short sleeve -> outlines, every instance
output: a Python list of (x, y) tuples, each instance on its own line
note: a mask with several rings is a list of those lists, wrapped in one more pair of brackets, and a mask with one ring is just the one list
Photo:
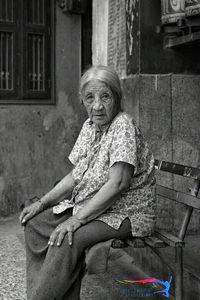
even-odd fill
[(119, 162), (124, 162), (128, 163), (132, 165), (137, 169), (137, 141), (136, 136), (137, 132), (136, 127), (133, 122), (131, 118), (121, 117), (118, 121), (114, 126), (114, 130), (112, 142), (110, 149), (110, 168), (114, 163)]
[(75, 165), (76, 165), (81, 158), (82, 157), (86, 155), (87, 149), (86, 144), (87, 146), (87, 137), (89, 133), (88, 132), (88, 122), (86, 121), (83, 125), (78, 137), (71, 152), (68, 157), (72, 164)]

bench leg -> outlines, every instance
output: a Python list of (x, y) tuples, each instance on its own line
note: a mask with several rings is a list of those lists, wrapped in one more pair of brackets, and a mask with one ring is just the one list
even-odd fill
[(178, 300), (183, 300), (183, 249), (182, 247), (178, 247), (176, 248), (175, 249), (176, 253), (175, 254), (175, 299)]

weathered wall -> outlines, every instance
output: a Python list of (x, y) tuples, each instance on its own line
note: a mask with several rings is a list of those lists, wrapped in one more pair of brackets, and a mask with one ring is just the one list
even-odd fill
[(66, 173), (69, 168), (69, 164), (67, 157), (76, 138), (84, 118), (84, 114), (81, 109), (77, 95), (78, 84), (80, 73), (80, 44), (81, 24), (80, 16), (63, 14), (57, 6), (56, 17), (56, 98), (57, 104), (53, 106), (41, 105), (0, 106), (0, 216), (4, 216), (18, 211), (25, 200), (36, 195), (40, 196), (51, 188), (55, 180), (59, 179)]
[[(136, 75), (123, 80), (123, 85), (125, 96), (123, 103), (125, 110), (132, 114), (141, 128), (156, 158), (170, 161), (195, 167), (200, 166), (200, 104), (199, 100), (200, 88), (200, 76), (184, 75)], [(176, 230), (180, 222), (179, 221), (184, 211), (181, 205), (175, 204), (165, 199), (159, 199), (158, 204), (158, 226), (165, 229)], [(170, 186), (187, 191), (192, 182), (177, 176), (173, 177), (167, 174), (163, 177), (160, 173), (157, 181), (166, 186)], [(200, 226), (200, 216), (199, 212), (195, 211), (189, 228), (190, 232), (195, 232), (199, 231)]]

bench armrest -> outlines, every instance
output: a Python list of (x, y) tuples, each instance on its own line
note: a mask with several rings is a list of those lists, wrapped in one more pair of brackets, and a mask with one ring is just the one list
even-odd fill
[(159, 230), (155, 230), (154, 235), (155, 236), (162, 240), (163, 241), (168, 245), (172, 247), (183, 247), (185, 246), (185, 242), (180, 239), (177, 237), (173, 235), (172, 234), (165, 231)]

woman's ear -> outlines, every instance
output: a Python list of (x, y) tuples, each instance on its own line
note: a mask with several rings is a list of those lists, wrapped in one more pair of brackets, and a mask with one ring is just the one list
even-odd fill
[(79, 95), (80, 104), (83, 105), (83, 96), (81, 92), (79, 92), (78, 97)]

